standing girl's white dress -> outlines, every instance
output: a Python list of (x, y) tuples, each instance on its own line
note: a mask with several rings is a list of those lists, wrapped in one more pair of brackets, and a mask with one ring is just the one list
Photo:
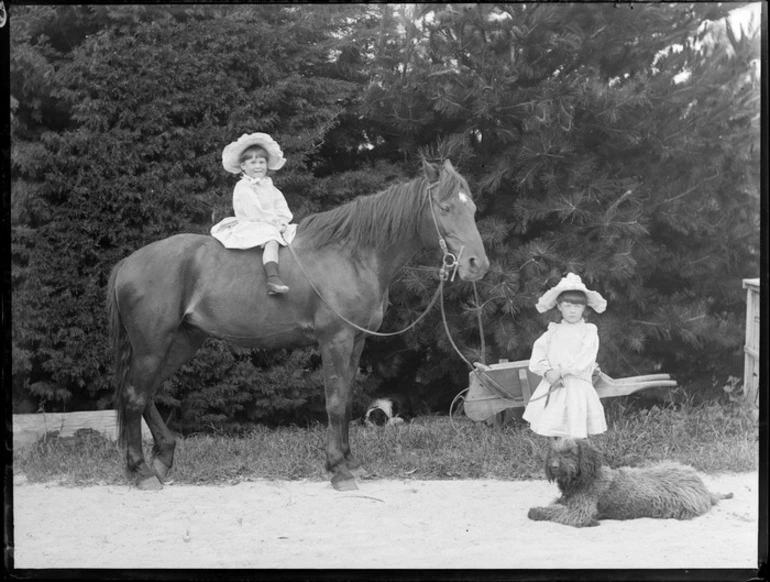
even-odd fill
[(592, 383), (592, 375), (595, 365), (599, 344), (597, 326), (581, 320), (576, 323), (550, 323), (547, 331), (534, 343), (529, 368), (533, 372), (542, 376), (550, 369), (561, 368), (563, 386), (551, 390), (549, 395), (550, 384), (544, 377), (532, 395), (523, 415), (524, 419), (529, 422), (533, 431), (544, 436), (579, 438), (585, 438), (590, 434), (598, 434), (607, 430), (603, 407)]

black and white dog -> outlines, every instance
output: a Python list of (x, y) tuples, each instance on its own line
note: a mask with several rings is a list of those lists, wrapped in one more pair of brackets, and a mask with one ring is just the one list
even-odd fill
[(369, 427), (401, 424), (407, 422), (413, 418), (411, 407), (405, 398), (400, 395), (391, 395), (373, 400), (369, 406), (362, 420), (364, 425)]

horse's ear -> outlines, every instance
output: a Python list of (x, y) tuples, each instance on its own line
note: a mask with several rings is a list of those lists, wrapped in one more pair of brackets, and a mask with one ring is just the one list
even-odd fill
[(424, 158), (422, 160), (423, 171), (426, 176), (430, 182), (434, 182), (438, 180), (439, 174), (439, 169), (434, 165), (430, 163)]
[(455, 171), (454, 167), (449, 159), (445, 159), (443, 166), (444, 170), (451, 171)]

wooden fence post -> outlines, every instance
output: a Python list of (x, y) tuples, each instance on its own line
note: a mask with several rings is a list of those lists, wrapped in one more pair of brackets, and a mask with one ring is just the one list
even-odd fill
[(760, 282), (758, 278), (743, 280), (743, 288), (747, 289), (746, 332), (744, 350), (745, 354), (744, 371), (744, 395), (746, 403), (750, 403), (758, 406), (759, 400), (759, 349), (760, 293)]

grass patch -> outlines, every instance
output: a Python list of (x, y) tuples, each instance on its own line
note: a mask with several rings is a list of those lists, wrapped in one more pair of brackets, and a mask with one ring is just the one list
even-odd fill
[[(451, 422), (447, 416), (420, 417), (407, 425), (374, 429), (351, 425), (351, 447), (374, 477), (386, 479), (491, 479), (510, 480), (541, 479), (545, 439), (533, 433), (524, 421), (516, 421), (499, 430), (461, 417)], [(654, 407), (650, 410), (628, 410), (619, 400), (606, 405), (608, 432), (591, 439), (604, 453), (607, 464), (636, 466), (665, 459), (688, 464), (705, 473), (752, 471), (758, 469), (758, 429), (756, 423), (737, 408), (713, 404), (696, 406), (686, 405), (677, 410)], [(260, 479), (291, 480), (328, 480), (329, 476), (324, 467), (327, 432), (324, 425), (318, 424), (307, 428), (292, 427), (273, 429), (258, 427), (243, 436), (196, 435), (178, 439), (174, 467), (170, 476), (176, 483), (195, 484), (229, 483)], [(106, 484), (125, 484), (124, 467), (125, 454), (116, 444), (101, 436), (91, 434), (82, 438), (48, 439), (14, 452), (13, 461), (14, 474), (25, 475), (30, 482), (56, 482), (73, 485)], [(146, 443), (145, 455), (150, 457), (150, 445)]]

